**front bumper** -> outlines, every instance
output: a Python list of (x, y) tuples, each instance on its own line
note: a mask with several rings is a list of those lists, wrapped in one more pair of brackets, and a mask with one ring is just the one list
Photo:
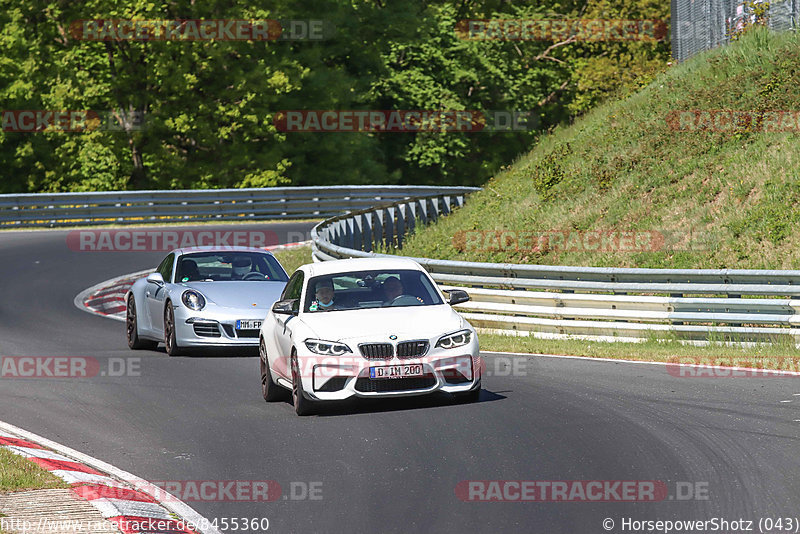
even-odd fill
[(245, 330), (236, 330), (237, 320), (254, 320), (263, 321), (267, 313), (264, 309), (254, 309), (242, 310), (215, 306), (201, 311), (196, 311), (183, 307), (175, 308), (175, 318), (176, 340), (179, 347), (225, 347), (229, 346), (250, 347), (257, 347), (259, 342), (259, 329)]
[[(305, 351), (297, 357), (304, 392), (308, 398), (321, 401), (347, 399), (353, 397), (373, 398), (380, 397), (385, 398), (423, 395), (439, 391), (455, 394), (467, 392), (480, 385), (483, 363), (479, 355), (477, 339), (474, 335), (472, 341), (467, 345), (453, 349), (432, 348), (424, 357), (399, 359), (396, 355), (389, 359), (367, 359), (357, 353), (339, 357), (318, 355)], [(422, 376), (375, 379), (370, 378), (370, 367), (393, 366), (405, 366), (422, 365)]]

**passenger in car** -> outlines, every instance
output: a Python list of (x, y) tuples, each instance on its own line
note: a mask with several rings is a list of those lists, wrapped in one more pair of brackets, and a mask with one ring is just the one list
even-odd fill
[(196, 261), (189, 259), (182, 259), (180, 263), (180, 276), (175, 280), (179, 280), (183, 282), (192, 281), (198, 281), (202, 279)]
[(333, 308), (335, 294), (333, 286), (330, 281), (322, 281), (317, 284), (315, 292), (318, 308), (322, 310)]

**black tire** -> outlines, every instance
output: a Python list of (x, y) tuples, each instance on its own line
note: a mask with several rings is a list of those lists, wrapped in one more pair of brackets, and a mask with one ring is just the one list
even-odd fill
[(480, 396), (481, 386), (480, 381), (477, 386), (473, 389), (467, 392), (454, 394), (454, 397), (457, 402), (466, 404), (471, 403), (478, 402)]
[(183, 349), (177, 345), (174, 316), (174, 310), (171, 302), (168, 302), (165, 308), (164, 317), (164, 327), (165, 347), (166, 351), (169, 356), (179, 356), (184, 353)]
[(315, 410), (315, 403), (304, 396), (297, 357), (295, 352), (293, 350), (291, 357), (292, 385), (292, 399), (297, 416), (305, 416), (313, 414)]
[(259, 357), (260, 361), (262, 396), (266, 402), (273, 402), (285, 400), (287, 391), (273, 381), (267, 360), (266, 349), (263, 339), (261, 339), (259, 345)]
[(127, 342), (130, 349), (135, 350), (149, 349), (151, 350), (156, 348), (159, 342), (141, 339), (138, 334), (138, 323), (135, 303), (133, 295), (130, 295), (127, 302), (126, 319), (126, 332)]

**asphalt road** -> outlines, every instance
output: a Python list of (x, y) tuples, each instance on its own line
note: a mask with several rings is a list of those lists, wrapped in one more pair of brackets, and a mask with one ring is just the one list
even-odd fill
[[(77, 310), (72, 301), (78, 292), (105, 279), (157, 265), (164, 253), (80, 252), (68, 248), (65, 231), (0, 232), (0, 356), (87, 356), (99, 359), (102, 369), (111, 358), (132, 358), (139, 371), (120, 377), (0, 379), (0, 419), (57, 441), (150, 480), (275, 480), (287, 496), (271, 503), (188, 502), (206, 518), (269, 518), (271, 532), (532, 532), (565, 533), (622, 532), (622, 519), (645, 520), (757, 519), (800, 514), (800, 378), (678, 378), (661, 366), (525, 356), (510, 375), (507, 357), (485, 354), (493, 376), (485, 376), (481, 402), (462, 406), (440, 397), (336, 405), (316, 417), (298, 418), (289, 403), (265, 404), (260, 394), (257, 356), (234, 354), (170, 358), (162, 351), (128, 351), (122, 324)], [(600, 481), (651, 480), (664, 482), (670, 495), (660, 502), (461, 502), (455, 491), (459, 482), (475, 480)], [(283, 242), (289, 232), (308, 231), (311, 223), (259, 226), (276, 232)], [(683, 499), (689, 486), (707, 494), (707, 499)], [(303, 486), (316, 488), (315, 499), (303, 498)], [(616, 522), (610, 531), (601, 526), (606, 517)]]

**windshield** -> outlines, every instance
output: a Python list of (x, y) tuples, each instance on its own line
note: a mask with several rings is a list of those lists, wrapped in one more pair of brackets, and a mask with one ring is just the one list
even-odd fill
[(289, 278), (275, 258), (268, 254), (255, 252), (226, 252), (211, 252), (193, 253), (184, 255), (178, 260), (177, 274), (175, 278), (176, 283), (187, 282), (244, 281), (275, 281), (286, 282)]
[(444, 303), (432, 282), (425, 273), (415, 270), (374, 270), (372, 271), (358, 271), (314, 277), (309, 280), (304, 309), (305, 312), (320, 312), (369, 308), (439, 305)]

